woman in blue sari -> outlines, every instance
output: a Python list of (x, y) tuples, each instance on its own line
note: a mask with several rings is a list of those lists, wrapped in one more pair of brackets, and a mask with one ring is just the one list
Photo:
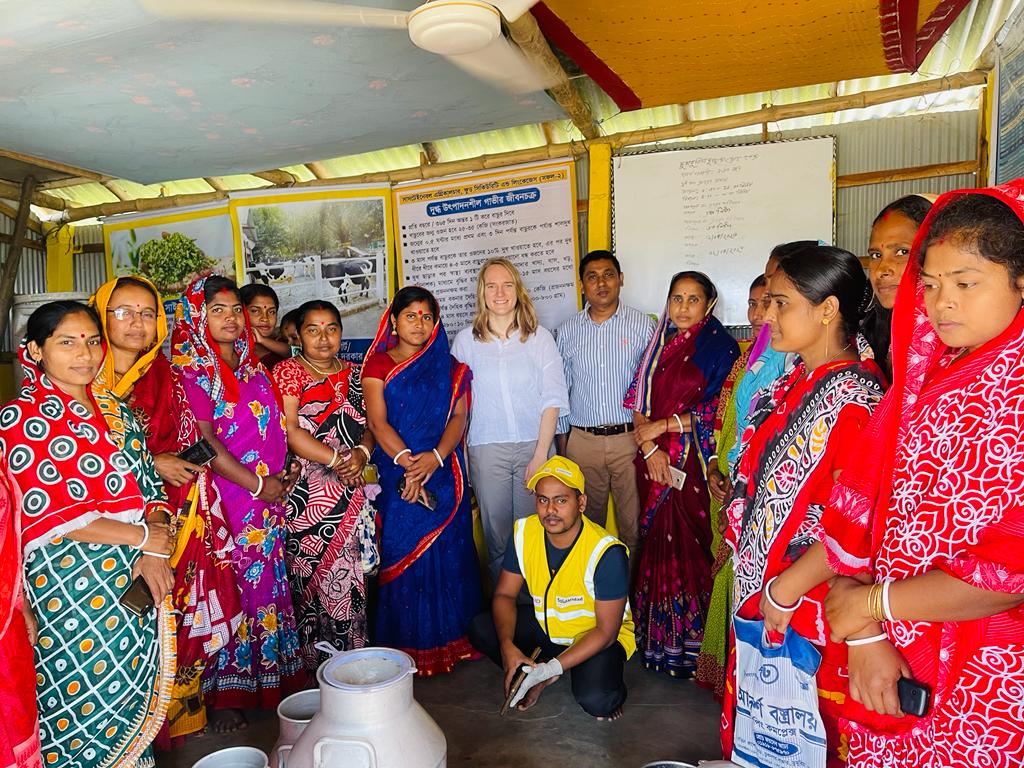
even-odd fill
[(468, 367), (452, 358), (435, 297), (426, 290), (412, 285), (399, 291), (382, 319), (362, 373), (367, 422), (378, 443), (374, 455), (382, 489), (378, 502), (381, 565), (375, 644), (402, 649), (412, 656), (421, 675), (449, 672), (458, 661), (475, 656), (467, 638), (468, 625), (480, 607), (481, 597), (462, 445), (467, 419), (471, 373)]
[(643, 506), (640, 521), (641, 550), (633, 603), (640, 650), (646, 667), (684, 678), (694, 675), (711, 595), (712, 537), (706, 467), (715, 458), (714, 421), (722, 386), (740, 352), (737, 343), (711, 313), (718, 297), (715, 286), (703, 272), (679, 272), (672, 278), (664, 313), (638, 369), (624, 405), (634, 410), (638, 495)]

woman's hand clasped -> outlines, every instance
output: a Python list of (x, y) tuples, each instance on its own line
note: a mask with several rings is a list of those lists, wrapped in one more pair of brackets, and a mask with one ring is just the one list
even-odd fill
[(155, 554), (159, 556), (168, 556), (173, 554), (176, 545), (174, 535), (168, 523), (152, 521), (147, 521), (146, 524), (149, 530), (149, 534), (142, 549), (144, 554)]
[(870, 588), (849, 577), (837, 577), (832, 581), (825, 601), (826, 615), (830, 628), (832, 642), (842, 642), (869, 625), (873, 620), (868, 610), (867, 598)]
[(663, 419), (653, 420), (637, 426), (634, 430), (634, 438), (637, 445), (640, 446), (649, 441), (654, 441), (667, 431), (667, 427), (666, 420)]
[(287, 489), (283, 481), (284, 472), (278, 475), (270, 475), (264, 478), (263, 488), (256, 498), (262, 501), (273, 504), (283, 503), (287, 494)]
[[(406, 470), (405, 474), (407, 486), (411, 483), (415, 483), (418, 485), (426, 485), (432, 475), (440, 466), (437, 458), (432, 451), (427, 451), (410, 456), (410, 461), (402, 463)], [(410, 502), (413, 499), (405, 499)]]
[(174, 487), (180, 487), (189, 483), (202, 468), (196, 465), (181, 459), (173, 453), (161, 453), (153, 456), (156, 471), (163, 481)]
[(367, 463), (367, 457), (361, 450), (352, 450), (341, 463), (336, 466), (335, 470), (341, 480), (347, 485), (355, 487), (360, 487), (364, 485), (363, 470)]

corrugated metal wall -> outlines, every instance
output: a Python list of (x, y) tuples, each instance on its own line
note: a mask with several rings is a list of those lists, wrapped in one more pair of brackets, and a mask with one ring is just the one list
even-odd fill
[[(975, 159), (977, 155), (978, 116), (976, 111), (959, 111), (872, 120), (831, 126), (787, 131), (769, 132), (769, 140), (829, 135), (836, 136), (837, 174), (842, 175)], [(939, 193), (953, 189), (976, 186), (973, 173), (923, 180), (869, 185), (838, 190), (836, 208), (836, 244), (858, 255), (865, 255), (872, 221), (882, 207), (901, 196), (918, 192)], [(760, 130), (756, 134), (722, 140), (711, 139), (664, 143), (664, 148), (684, 148), (761, 142), (762, 138)]]
[[(83, 292), (92, 293), (106, 281), (106, 255), (102, 252), (76, 253), (74, 259), (74, 290)], [(74, 243), (77, 248), (83, 245), (103, 245), (102, 225), (98, 225), (76, 227), (74, 234)]]
[[(28, 242), (22, 251), (18, 274), (15, 283), (15, 294), (46, 293), (46, 257), (45, 246), (42, 236), (30, 230), (28, 234)], [(0, 213), (0, 232), (10, 235), (14, 232), (15, 220)], [(10, 339), (10, 323), (0, 343), (0, 350), (7, 352), (13, 351)], [(0, 243), (0, 263), (5, 263), (10, 245), (4, 243)]]

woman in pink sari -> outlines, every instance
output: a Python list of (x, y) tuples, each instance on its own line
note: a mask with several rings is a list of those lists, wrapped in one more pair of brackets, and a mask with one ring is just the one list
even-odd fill
[(253, 357), (253, 336), (235, 283), (220, 276), (201, 277), (190, 285), (177, 308), (172, 339), (172, 364), (179, 374), (190, 406), (201, 432), (218, 454), (210, 465), (235, 546), (231, 553), (244, 616), (231, 641), (205, 670), (204, 687), (214, 729), (223, 731), (245, 727), (241, 709), (274, 709), (282, 698), (302, 686), (305, 679), (301, 666), (293, 605), (287, 578), (284, 554), (286, 528), (284, 498), (289, 485), (284, 470), (287, 442), (283, 412), (275, 386), (262, 364)]

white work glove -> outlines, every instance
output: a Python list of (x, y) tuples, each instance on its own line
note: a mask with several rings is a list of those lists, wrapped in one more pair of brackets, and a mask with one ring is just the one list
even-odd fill
[(560, 676), (563, 672), (559, 659), (555, 658), (536, 665), (531, 668), (524, 664), (522, 668), (530, 670), (509, 705), (510, 709), (516, 707), (522, 700), (531, 688), (552, 678)]

